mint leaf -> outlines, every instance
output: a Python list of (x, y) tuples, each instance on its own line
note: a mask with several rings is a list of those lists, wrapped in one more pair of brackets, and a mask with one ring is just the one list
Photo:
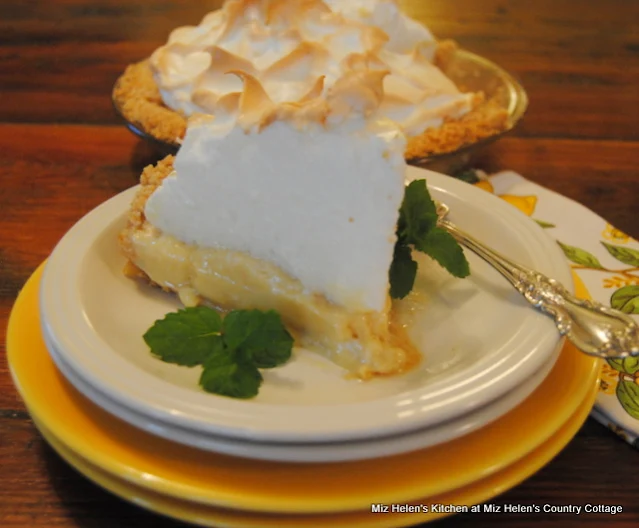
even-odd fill
[(251, 398), (257, 395), (263, 378), (256, 366), (246, 362), (239, 362), (237, 356), (232, 350), (223, 349), (208, 358), (204, 364), (204, 368), (200, 377), (199, 384), (205, 391), (225, 396), (243, 399)]
[(417, 270), (417, 263), (412, 259), (410, 247), (402, 244), (398, 241), (395, 246), (393, 260), (391, 264), (389, 273), (390, 283), (390, 294), (392, 299), (401, 299), (407, 296), (413, 288)]
[(432, 229), (436, 226), (437, 220), (436, 206), (431, 198), (426, 186), (425, 180), (415, 180), (406, 187), (403, 201), (399, 212), (398, 227), (397, 234), (400, 241), (406, 244), (415, 244)]
[(198, 307), (188, 308), (166, 315), (164, 319), (156, 321), (152, 327), (144, 334), (143, 338), (151, 350), (152, 354), (166, 362), (191, 367), (203, 363), (213, 352), (223, 347), (221, 335), (222, 322), (219, 314), (212, 309), (204, 306)]
[(428, 255), (435, 260), (452, 275), (459, 278), (464, 278), (470, 274), (469, 265), (460, 246), (451, 234), (441, 228), (437, 227), (432, 230), (415, 245), (416, 249)]
[(229, 349), (237, 351), (242, 358), (253, 363), (257, 368), (271, 368), (281, 365), (290, 359), (293, 345), (293, 339), (282, 323), (280, 315), (272, 310), (264, 312), (257, 310), (245, 310), (243, 311), (233, 311), (226, 316), (223, 323), (223, 336), (225, 344)]
[(396, 299), (405, 297), (413, 287), (416, 275), (417, 263), (412, 259), (410, 246), (417, 250), (426, 254), (435, 260), (454, 276), (461, 278), (468, 276), (470, 272), (468, 262), (461, 248), (454, 238), (445, 230), (437, 226), (438, 219), (435, 202), (431, 198), (425, 180), (414, 180), (405, 189), (405, 193), (399, 213), (396, 233), (397, 237), (393, 259), (389, 271), (390, 293), (391, 297)]

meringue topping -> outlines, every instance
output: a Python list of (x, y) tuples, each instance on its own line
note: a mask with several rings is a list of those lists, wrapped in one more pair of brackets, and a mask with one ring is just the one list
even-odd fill
[(361, 130), (374, 134), (383, 134), (390, 130), (394, 133), (402, 133), (396, 124), (389, 120), (369, 119), (377, 111), (383, 98), (383, 81), (389, 71), (361, 69), (355, 69), (341, 76), (335, 84), (324, 93), (324, 76), (318, 78), (308, 92), (296, 101), (274, 102), (258, 79), (245, 71), (234, 70), (227, 73), (237, 77), (243, 85), (241, 92), (235, 92), (223, 95), (215, 101), (216, 114), (195, 114), (191, 117), (190, 126), (206, 125), (211, 135), (220, 138), (230, 134), (238, 127), (248, 134), (258, 132), (277, 121), (285, 122), (299, 131), (323, 128), (324, 130), (339, 129), (356, 133)]
[(392, 260), (398, 211), (404, 194), (406, 137), (397, 124), (389, 120), (368, 119), (378, 108), (383, 95), (382, 84), (387, 71), (353, 70), (343, 75), (324, 93), (324, 80), (321, 76), (306, 95), (293, 102), (274, 102), (258, 79), (249, 73), (238, 70), (231, 73), (245, 86), (238, 97), (228, 94), (221, 96), (216, 116), (200, 114), (191, 118), (185, 137), (174, 163), (175, 172), (167, 177), (146, 202), (144, 214), (152, 228), (181, 242), (203, 248), (220, 248), (245, 254), (278, 267), (301, 284), (308, 295), (319, 294), (333, 303), (353, 312), (384, 312), (388, 303), (388, 271)]
[[(425, 27), (403, 15), (394, 0), (227, 0), (222, 8), (206, 15), (199, 25), (178, 28), (172, 32), (167, 43), (152, 54), (150, 62), (164, 102), (167, 106), (186, 115), (209, 114), (217, 117), (242, 115), (242, 126), (247, 126), (251, 118), (263, 127), (266, 115), (278, 119), (288, 114), (302, 116), (345, 118), (351, 113), (374, 120), (389, 119), (399, 124), (408, 136), (418, 135), (427, 128), (440, 126), (445, 119), (461, 117), (471, 109), (473, 94), (463, 94), (432, 62), (437, 43)], [(329, 108), (320, 104), (320, 97), (333, 100)], [(247, 104), (262, 114), (246, 114)]]

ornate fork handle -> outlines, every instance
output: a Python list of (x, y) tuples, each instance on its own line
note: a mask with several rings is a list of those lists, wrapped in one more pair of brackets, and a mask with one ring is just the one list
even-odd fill
[(440, 218), (439, 225), (453, 235), (458, 242), (471, 250), (496, 269), (534, 306), (552, 317), (561, 335), (565, 335), (577, 348), (590, 355), (605, 358), (622, 358), (639, 355), (639, 327), (630, 316), (597, 302), (578, 299), (567, 291), (560, 283), (536, 271), (527, 268), (510, 260), (494, 250), (488, 247), (447, 220)]

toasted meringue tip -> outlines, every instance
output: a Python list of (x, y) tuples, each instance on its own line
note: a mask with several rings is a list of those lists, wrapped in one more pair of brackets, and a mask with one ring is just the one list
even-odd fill
[(217, 103), (218, 108), (225, 112), (230, 113), (238, 109), (240, 100), (242, 93), (240, 92), (230, 92), (218, 98)]
[(238, 107), (239, 111), (238, 123), (244, 128), (246, 133), (252, 126), (257, 126), (259, 130), (271, 122), (273, 111), (275, 106), (262, 85), (253, 75), (241, 70), (229, 70), (226, 74), (232, 74), (238, 76), (244, 84), (243, 89), (239, 97)]
[(376, 51), (383, 47), (390, 39), (388, 33), (379, 27), (371, 26), (367, 26), (365, 35), (369, 38), (369, 42)]
[(254, 76), (247, 72), (242, 70), (235, 69), (233, 70), (229, 70), (224, 73), (234, 75), (240, 78), (244, 85), (242, 93), (243, 96), (249, 97), (253, 100), (267, 100), (272, 102), (260, 81)]
[(320, 97), (323, 92), (324, 88), (325, 78), (324, 74), (317, 79), (309, 91), (298, 101), (302, 103), (310, 101), (316, 98)]
[(386, 69), (384, 70), (370, 70), (363, 72), (365, 77), (369, 78), (372, 82), (377, 83), (381, 83), (385, 77), (391, 74), (391, 70)]
[(218, 95), (214, 92), (210, 90), (204, 89), (198, 89), (193, 91), (192, 98), (193, 102), (199, 107), (207, 110), (212, 113), (217, 105), (219, 100)]
[(237, 69), (226, 70), (225, 75), (234, 75), (238, 77), (243, 81), (246, 81), (248, 77), (257, 82), (260, 82), (257, 79), (247, 72), (243, 70)]
[(204, 125), (213, 122), (215, 118), (213, 115), (205, 113), (195, 112), (187, 119), (188, 126), (200, 125)]

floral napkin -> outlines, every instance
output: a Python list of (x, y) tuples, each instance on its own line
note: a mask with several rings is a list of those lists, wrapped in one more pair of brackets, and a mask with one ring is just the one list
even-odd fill
[[(582, 205), (526, 179), (517, 173), (506, 171), (489, 176), (479, 171), (472, 171), (458, 176), (505, 200), (533, 219), (555, 239), (570, 262), (575, 280), (580, 280), (593, 299), (611, 306), (628, 314), (634, 314), (639, 323), (639, 243), (614, 227)], [(610, 360), (604, 363), (597, 400), (591, 416), (632, 445), (639, 448), (639, 357), (620, 360)]]

